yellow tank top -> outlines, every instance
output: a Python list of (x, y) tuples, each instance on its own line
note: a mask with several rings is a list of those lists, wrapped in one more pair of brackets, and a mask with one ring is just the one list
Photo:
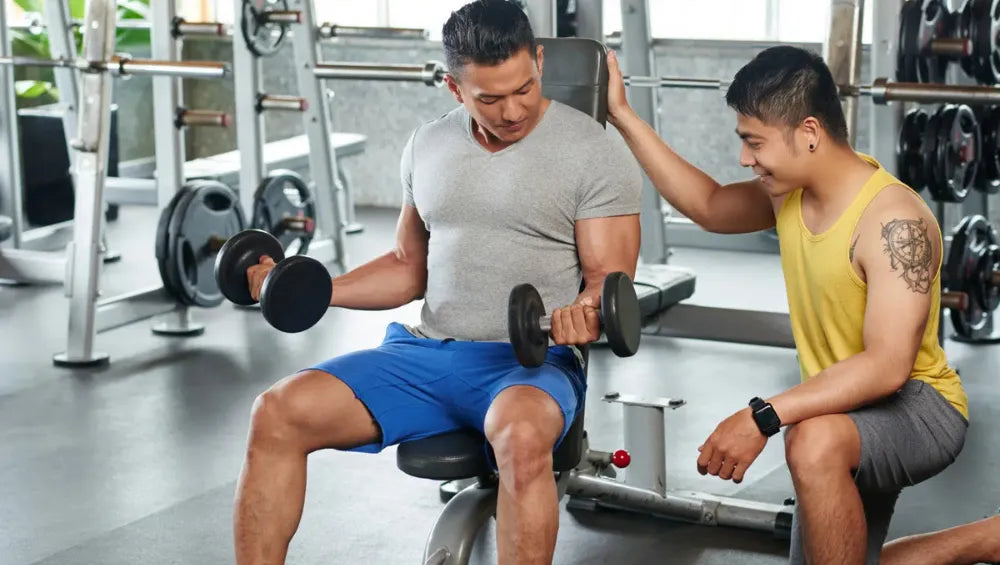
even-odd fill
[[(799, 358), (802, 376), (804, 381), (826, 368), (863, 350), (863, 325), (867, 294), (866, 285), (852, 267), (849, 254), (852, 235), (864, 211), (881, 190), (892, 184), (904, 185), (871, 157), (861, 156), (878, 168), (851, 204), (831, 228), (820, 234), (812, 234), (802, 221), (801, 206), (802, 189), (796, 190), (787, 197), (777, 215), (777, 228), (782, 266), (788, 295), (790, 320)], [(968, 420), (967, 398), (958, 374), (949, 366), (944, 352), (938, 341), (941, 290), (939, 262), (938, 272), (933, 281), (929, 316), (920, 347), (910, 377), (927, 382), (943, 396)]]

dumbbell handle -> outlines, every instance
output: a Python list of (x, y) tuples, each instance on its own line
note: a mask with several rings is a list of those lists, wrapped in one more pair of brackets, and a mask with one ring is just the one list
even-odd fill
[(291, 216), (281, 219), (281, 225), (285, 230), (299, 232), (312, 233), (315, 228), (315, 222), (313, 218), (302, 216)]
[(966, 38), (939, 38), (932, 41), (930, 45), (931, 54), (938, 55), (956, 57), (966, 57), (971, 55), (973, 50), (971, 41)]
[[(539, 328), (544, 332), (550, 332), (552, 328), (552, 316), (541, 316), (539, 320)], [(599, 321), (601, 318), (601, 314), (599, 309), (597, 312)]]
[(946, 309), (953, 310), (963, 311), (967, 309), (969, 304), (969, 296), (966, 292), (948, 291), (941, 294), (941, 306)]

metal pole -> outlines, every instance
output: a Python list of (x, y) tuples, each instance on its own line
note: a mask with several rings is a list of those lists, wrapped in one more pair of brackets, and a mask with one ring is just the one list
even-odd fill
[[(342, 196), (339, 190), (336, 153), (330, 138), (330, 125), (329, 109), (324, 96), (322, 83), (314, 74), (316, 70), (320, 40), (313, 10), (312, 0), (290, 0), (289, 8), (301, 11), (303, 24), (294, 29), (292, 36), (299, 90), (299, 94), (307, 101), (307, 107), (303, 113), (303, 120), (309, 143), (309, 167), (315, 190), (318, 232), (332, 242), (334, 258), (316, 256), (320, 260), (332, 260), (341, 273), (346, 272), (348, 263), (344, 243), (346, 221), (341, 200)], [(310, 246), (310, 255), (319, 251)]]
[(980, 105), (990, 105), (1000, 103), (1000, 88), (992, 86), (966, 85), (954, 85), (890, 82), (885, 78), (877, 78), (871, 86), (865, 85), (857, 88), (857, 94), (861, 96), (871, 96), (873, 101), (877, 105), (884, 105), (890, 101), (914, 102), (928, 104), (942, 103)]
[[(22, 202), (23, 186), (19, 140), (19, 134), (14, 83), (14, 68), (7, 66), (0, 69), (0, 109), (0, 118), (4, 123), (0, 135), (0, 180), (0, 211), (12, 218), (13, 224), (12, 244), (15, 249), (22, 247), (22, 235), (25, 228)], [(11, 52), (9, 33), (6, 23), (6, 3), (0, 3), (0, 56), (10, 56)]]
[[(881, 0), (874, 3), (873, 10), (873, 34), (871, 50), (871, 77), (894, 76), (897, 59), (899, 28), (899, 15), (903, 0)], [(894, 175), (898, 175), (895, 158), (897, 134), (899, 130), (903, 109), (901, 104), (883, 106), (873, 105), (870, 120), (869, 138), (870, 146), (867, 150), (875, 159)]]
[[(844, 88), (852, 88), (859, 84), (861, 65), (861, 37), (863, 22), (864, 0), (832, 0), (829, 34), (825, 43), (823, 56), (829, 67), (836, 84)], [(842, 99), (845, 117), (847, 122), (849, 142), (854, 145), (856, 137), (857, 125), (858, 101), (856, 97), (849, 96)]]
[[(264, 122), (263, 115), (257, 111), (257, 98), (261, 90), (260, 63), (246, 45), (240, 33), (233, 36), (233, 54), (237, 142), (241, 163), (239, 174), (239, 193), (241, 205), (248, 219), (252, 216), (254, 195), (265, 174), (265, 168), (263, 156), (264, 130)], [(239, 18), (243, 12), (243, 0), (234, 0), (234, 13)], [(238, 21), (234, 28), (240, 27)]]
[[(71, 23), (68, 4), (63, 0), (46, 0), (45, 9), (46, 22), (50, 46), (50, 53), (53, 58), (57, 59), (76, 60), (75, 40)], [(69, 139), (77, 127), (77, 111), (76, 106), (79, 96), (76, 77), (77, 71), (72, 68), (54, 68), (55, 81), (59, 92), (59, 100), (62, 107), (62, 118), (70, 164), (72, 166), (75, 155), (69, 146)]]
[[(65, 366), (89, 366), (106, 364), (109, 360), (107, 354), (94, 351), (96, 310), (101, 262), (100, 237), (103, 212), (102, 190), (105, 182), (109, 147), (111, 90), (112, 78), (107, 72), (86, 72), (81, 75), (78, 135), (71, 145), (79, 152), (74, 162), (75, 205), (74, 214), (74, 238), (69, 250), (69, 280), (66, 289), (70, 302), (68, 326), (67, 350), (53, 358), (55, 364)], [(113, 55), (115, 43), (116, 5), (110, 0), (91, 0), (87, 6), (82, 58), (87, 61), (106, 61)]]
[[(184, 137), (176, 126), (178, 108), (183, 107), (183, 95), (180, 80), (170, 75), (153, 76), (153, 101), (157, 196), (158, 209), (164, 210), (186, 181), (183, 170), (186, 155)], [(162, 62), (161, 68), (179, 64), (180, 47), (172, 29), (176, 14), (175, 0), (162, 0), (151, 4), (151, 40), (152, 56)], [(152, 330), (156, 335), (189, 336), (203, 334), (204, 326), (193, 322), (189, 307), (178, 305), (177, 309), (167, 314), (160, 322), (153, 325)]]
[(416, 82), (422, 82), (429, 86), (442, 86), (446, 72), (444, 66), (438, 62), (431, 61), (422, 65), (392, 64), (378, 64), (347, 62), (326, 62), (317, 64), (314, 69), (314, 76), (319, 79), (337, 79), (383, 81)]
[[(649, 19), (648, 0), (621, 0), (622, 20), (622, 28), (623, 74), (638, 76), (649, 76), (653, 74), (654, 59)], [(644, 262), (660, 264), (667, 263), (669, 257), (665, 229), (665, 220), (662, 210), (663, 201), (660, 195), (648, 177), (644, 174), (644, 185), (642, 191), (641, 230), (641, 257)], [(659, 132), (659, 126), (657, 116), (657, 94), (653, 89), (639, 88), (629, 88), (628, 95), (631, 105), (640, 117)]]
[(535, 37), (557, 37), (557, 13), (556, 0), (523, 0), (521, 3), (526, 14), (527, 15)]
[(576, 9), (577, 37), (586, 38), (604, 42), (605, 38), (604, 32), (603, 13), (603, 0), (576, 0)]

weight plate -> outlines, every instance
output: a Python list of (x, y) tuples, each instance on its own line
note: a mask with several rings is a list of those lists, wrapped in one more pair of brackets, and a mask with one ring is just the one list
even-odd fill
[(924, 180), (933, 200), (938, 201), (943, 201), (943, 190), (937, 174), (938, 164), (937, 152), (939, 124), (941, 123), (941, 115), (947, 106), (942, 105), (929, 115), (924, 134), (921, 153), (924, 167)]
[(219, 305), (224, 298), (216, 280), (214, 272), (217, 254), (227, 240), (244, 229), (245, 222), (237, 194), (225, 184), (204, 180), (192, 185), (192, 195), (185, 200), (187, 206), (179, 206), (175, 214), (179, 217), (176, 224), (177, 230), (172, 236), (169, 270), (174, 270), (183, 302), (191, 306), (208, 307)]
[(297, 333), (310, 328), (320, 320), (329, 307), (332, 291), (332, 280), (326, 268), (315, 259), (304, 256), (295, 256), (288, 258), (276, 265), (268, 275), (261, 290), (261, 311), (267, 322), (280, 331), (288, 333)]
[(548, 333), (540, 330), (539, 319), (546, 314), (541, 297), (536, 289), (530, 284), (524, 283), (514, 287), (510, 293), (508, 307), (508, 325), (509, 337), (518, 361), (525, 367), (538, 367), (542, 365), (546, 357), (549, 342)]
[(602, 320), (605, 335), (612, 350), (618, 357), (627, 357), (635, 354), (639, 345), (641, 334), (641, 313), (634, 285), (628, 275), (622, 272), (615, 272), (608, 275), (603, 283), (601, 308)]
[(982, 149), (979, 170), (977, 174), (978, 181), (975, 186), (978, 190), (990, 194), (1000, 193), (1000, 108), (992, 106), (982, 108), (979, 114), (979, 119)]
[(926, 178), (924, 172), (924, 162), (922, 154), (923, 139), (928, 119), (927, 113), (921, 109), (917, 108), (910, 111), (904, 116), (897, 141), (897, 169), (903, 182), (917, 191), (922, 191), (926, 185)]
[(1000, 273), (1000, 246), (992, 244), (984, 249), (980, 257), (976, 274), (976, 298), (985, 312), (994, 312), (1000, 304), (1000, 286), (994, 282), (994, 273)]
[(180, 271), (176, 268), (177, 262), (177, 235), (180, 229), (180, 224), (192, 199), (195, 191), (200, 184), (202, 180), (190, 180), (182, 186), (181, 191), (182, 195), (173, 210), (168, 224), (167, 235), (167, 243), (164, 267), (172, 294), (180, 304), (191, 305), (187, 300), (180, 281), (181, 276)]
[(919, 82), (930, 83), (945, 83), (948, 58), (931, 54), (931, 44), (935, 39), (948, 37), (951, 30), (953, 18), (944, 0), (926, 0), (920, 13), (919, 23), (915, 28), (915, 34), (911, 35), (911, 53), (917, 53), (917, 74)]
[(900, 27), (897, 58), (897, 80), (901, 82), (918, 82), (917, 63), (919, 56), (916, 45), (916, 38), (922, 16), (921, 4), (920, 0), (908, 0), (902, 4), (900, 12)]
[(214, 266), (214, 274), (218, 287), (226, 298), (237, 305), (248, 306), (256, 302), (251, 296), (247, 274), (248, 269), (259, 262), (260, 257), (266, 255), (277, 263), (285, 259), (283, 250), (279, 242), (270, 234), (264, 231), (253, 229), (247, 229), (229, 238), (219, 251)]
[[(276, 170), (262, 181), (255, 193), (252, 227), (269, 232), (280, 241), (287, 255), (306, 254), (315, 229), (315, 204), (310, 191), (302, 177), (290, 170)], [(303, 226), (290, 226), (288, 219), (299, 219)]]
[(954, 105), (945, 110), (941, 119), (938, 151), (939, 157), (939, 177), (944, 188), (943, 195), (948, 202), (963, 202), (975, 181), (981, 149), (981, 142), (979, 128), (975, 115), (968, 105)]
[(169, 275), (167, 268), (168, 261), (170, 225), (174, 212), (182, 198), (187, 197), (189, 190), (183, 186), (182, 189), (176, 192), (167, 205), (162, 211), (159, 219), (154, 247), (159, 271), (164, 289), (171, 296), (179, 301), (179, 293), (174, 282)]
[(987, 253), (990, 247), (997, 244), (997, 234), (982, 215), (971, 215), (965, 217), (954, 230), (947, 261), (944, 265), (942, 286), (949, 290), (969, 293), (968, 307), (964, 310), (951, 310), (950, 317), (954, 330), (959, 336), (970, 339), (984, 337), (989, 331), (990, 312), (983, 307), (984, 299), (976, 284), (977, 274), (983, 261), (983, 255)]
[[(958, 20), (956, 32), (957, 36), (970, 41), (971, 41), (975, 47), (973, 10), (974, 0), (965, 0), (958, 14)], [(964, 72), (971, 78), (976, 78), (977, 74), (977, 65), (974, 51), (971, 55), (960, 57), (960, 65)]]
[(972, 0), (974, 4), (972, 8), (972, 23), (971, 31), (974, 36), (974, 56), (978, 70), (976, 77), (981, 84), (990, 85), (1000, 82), (1000, 48), (998, 34), (1000, 30), (1000, 0)]
[(248, 49), (258, 57), (268, 57), (276, 53), (283, 43), (288, 33), (288, 24), (279, 24), (263, 21), (262, 14), (271, 11), (288, 11), (288, 5), (287, 0), (243, 0), (243, 11), (241, 19), (241, 29), (243, 37)]

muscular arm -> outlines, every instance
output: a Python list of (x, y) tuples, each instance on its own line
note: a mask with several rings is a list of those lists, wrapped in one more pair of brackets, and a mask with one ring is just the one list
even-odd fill
[(575, 227), (577, 247), (583, 271), (584, 287), (576, 302), (580, 302), (585, 298), (590, 297), (594, 306), (599, 306), (604, 278), (611, 272), (622, 271), (634, 278), (638, 258), (640, 242), (640, 223), (638, 215), (627, 215), (578, 220)]
[(891, 189), (898, 194), (879, 196), (889, 201), (865, 218), (852, 241), (854, 261), (860, 267), (867, 282), (867, 303), (865, 312), (862, 351), (831, 366), (812, 379), (770, 399), (784, 425), (825, 414), (844, 413), (886, 397), (901, 388), (910, 377), (926, 326), (931, 303), (931, 284), (937, 273), (941, 255), (940, 238), (937, 223), (925, 207), (914, 202), (915, 196)]
[(333, 287), (330, 305), (361, 310), (383, 310), (396, 308), (422, 297), (426, 289), (427, 275), (427, 255), (429, 235), (416, 209), (405, 204), (398, 218), (395, 249), (333, 280)]
[(757, 181), (752, 181), (721, 185), (708, 175), (679, 156), (666, 144), (652, 128), (633, 112), (629, 112), (614, 124), (620, 132), (641, 165), (660, 194), (676, 209), (707, 231), (719, 233), (750, 233), (770, 228), (775, 225), (774, 205), (771, 198)]

